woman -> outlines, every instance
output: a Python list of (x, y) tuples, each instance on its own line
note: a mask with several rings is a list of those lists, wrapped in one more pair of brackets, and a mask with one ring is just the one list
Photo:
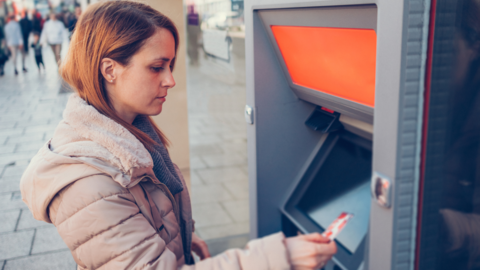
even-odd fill
[[(80, 18), (72, 38), (71, 46), (61, 70), (61, 76), (77, 91), (69, 100), (60, 123), (53, 137), (32, 160), (22, 178), (21, 187), (23, 199), (37, 219), (53, 223), (69, 248), (80, 269), (245, 269), (316, 269), (323, 266), (337, 250), (335, 244), (318, 234), (286, 238), (280, 233), (249, 242), (246, 250), (228, 250), (220, 256), (210, 258), (206, 244), (195, 235), (188, 192), (179, 170), (170, 160), (166, 147), (169, 142), (148, 116), (160, 114), (169, 88), (176, 86), (172, 74), (179, 40), (176, 28), (168, 18), (146, 5), (127, 1), (111, 1), (91, 5)], [(191, 252), (195, 252), (202, 260), (194, 265)]]

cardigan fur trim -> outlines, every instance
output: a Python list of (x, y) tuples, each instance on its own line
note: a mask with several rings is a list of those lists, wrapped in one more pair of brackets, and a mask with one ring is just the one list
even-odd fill
[(131, 133), (125, 128), (113, 120), (102, 114), (76, 94), (72, 94), (67, 103), (66, 108), (63, 113), (63, 121), (66, 125), (60, 124), (55, 133), (54, 141), (58, 135), (67, 137), (63, 139), (58, 138), (61, 143), (54, 143), (60, 147), (55, 147), (55, 152), (65, 155), (71, 156), (96, 158), (110, 163), (125, 173), (131, 176), (133, 168), (152, 168), (153, 164), (152, 159), (149, 153), (142, 143)]

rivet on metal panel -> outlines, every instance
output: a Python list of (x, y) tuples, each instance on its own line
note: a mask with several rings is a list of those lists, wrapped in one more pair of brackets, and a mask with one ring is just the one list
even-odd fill
[(386, 208), (390, 208), (391, 206), (391, 194), (392, 184), (390, 179), (384, 176), (383, 176), (376, 172), (372, 175), (371, 186), (371, 194), (373, 199), (381, 206)]
[(245, 107), (245, 119), (248, 124), (253, 125), (254, 121), (253, 114), (253, 108), (251, 106), (247, 105)]

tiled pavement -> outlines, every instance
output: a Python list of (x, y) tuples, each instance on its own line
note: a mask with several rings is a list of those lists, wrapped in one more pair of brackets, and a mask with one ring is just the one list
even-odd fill
[(61, 84), (50, 48), (44, 48), (44, 58), (47, 68), (46, 72), (39, 73), (34, 63), (32, 51), (26, 61), (28, 72), (14, 76), (12, 64), (8, 61), (5, 67), (5, 75), (0, 78), (0, 269), (75, 269), (76, 265), (66, 246), (53, 225), (35, 220), (26, 205), (22, 202), (19, 187), (20, 178), (29, 161), (38, 150), (52, 134), (57, 124), (60, 120), (67, 96), (59, 93)]
[(193, 215), (196, 221), (196, 229), (199, 236), (205, 239), (213, 239), (235, 235), (243, 235), (249, 233), (248, 184), (246, 138), (246, 126), (243, 114), (245, 102), (244, 61), (234, 55), (231, 63), (202, 59), (199, 66), (188, 66), (188, 92), (191, 174)]
[[(75, 269), (76, 265), (67, 248), (52, 225), (35, 220), (21, 198), (19, 190), (20, 178), (29, 161), (52, 134), (61, 117), (68, 95), (59, 93), (61, 84), (50, 48), (44, 48), (44, 59), (48, 68), (46, 73), (38, 73), (32, 53), (27, 60), (28, 72), (14, 77), (12, 64), (7, 62), (5, 76), (0, 77), (0, 270), (15, 269)], [(233, 77), (231, 70), (225, 69), (220, 65), (214, 65), (209, 70), (194, 68), (189, 69), (189, 116), (190, 126), (192, 199), (194, 214), (198, 234), (220, 248), (227, 247), (224, 242), (215, 242), (217, 238), (248, 233), (248, 186), (246, 162), (246, 132), (242, 113), (245, 97), (244, 86)], [(240, 246), (245, 242), (244, 238), (227, 238), (235, 246)]]

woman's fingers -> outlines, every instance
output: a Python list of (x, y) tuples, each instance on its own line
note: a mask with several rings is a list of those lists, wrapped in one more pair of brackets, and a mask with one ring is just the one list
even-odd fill
[(200, 259), (201, 260), (205, 259), (210, 257), (210, 254), (208, 248), (202, 245), (192, 245), (192, 250)]
[(312, 269), (319, 269), (325, 266), (327, 263), (332, 257), (333, 256), (323, 255), (321, 256), (317, 256), (317, 259), (316, 264), (317, 262), (316, 266)]
[(202, 260), (208, 258), (212, 257), (211, 256), (207, 245), (202, 239), (202, 244), (200, 246), (201, 252), (203, 256)]
[(317, 254), (328, 255), (330, 256), (335, 254), (337, 251), (337, 247), (334, 241), (329, 242), (331, 243), (325, 243), (314, 245), (316, 246)]
[(337, 251), (337, 249), (336, 245), (334, 241), (329, 242), (331, 243), (325, 244), (327, 243), (315, 244), (316, 254), (316, 260), (317, 264), (314, 269), (318, 269), (324, 267), (326, 264), (332, 257)]
[(324, 237), (317, 233), (312, 233), (314, 234), (303, 235), (285, 239), (286, 246), (290, 256), (290, 260), (292, 264), (292, 269), (299, 270), (312, 270), (322, 268), (331, 259), (332, 255), (336, 253), (337, 249), (335, 242)]
[(208, 247), (208, 245), (199, 237), (194, 233), (192, 235), (192, 251), (199, 256), (201, 260), (211, 257)]
[(317, 232), (309, 234), (303, 235), (302, 234), (302, 238), (308, 241), (318, 243), (329, 243), (330, 241), (329, 239), (321, 235), (321, 234)]

